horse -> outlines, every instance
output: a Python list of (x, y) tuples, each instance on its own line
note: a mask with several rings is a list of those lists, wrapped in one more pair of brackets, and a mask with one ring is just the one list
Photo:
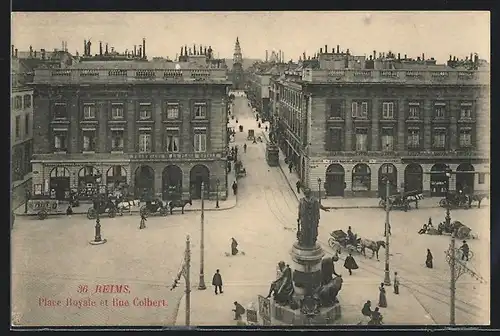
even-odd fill
[(358, 238), (358, 242), (361, 248), (362, 255), (363, 254), (366, 258), (366, 248), (370, 249), (372, 251), (372, 255), (371, 258), (373, 258), (376, 254), (377, 260), (379, 260), (379, 256), (378, 254), (380, 247), (386, 248), (385, 242), (383, 241), (375, 241), (367, 239)]
[(182, 214), (184, 214), (184, 208), (188, 203), (191, 207), (192, 205), (192, 199), (188, 199), (190, 200), (173, 200), (168, 202), (167, 206), (168, 206), (170, 210), (170, 214), (173, 214), (173, 209), (176, 208), (181, 208)]
[(128, 210), (130, 215), (132, 214), (132, 208), (135, 207), (139, 208), (141, 203), (140, 200), (132, 200), (128, 201), (123, 201), (118, 203), (116, 207), (117, 208), (117, 212), (122, 216), (124, 210)]

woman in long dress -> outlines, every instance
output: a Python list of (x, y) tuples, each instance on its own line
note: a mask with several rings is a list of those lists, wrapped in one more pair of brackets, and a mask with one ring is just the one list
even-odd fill
[(379, 289), (379, 301), (378, 306), (384, 308), (386, 308), (387, 307), (386, 292), (384, 285), (384, 283), (381, 283)]
[(425, 264), (426, 262), (426, 267), (429, 268), (433, 268), (433, 257), (431, 252), (428, 248), (427, 251), (427, 255), (426, 260)]
[(238, 247), (238, 243), (234, 238), (230, 238), (232, 239), (231, 246), (231, 253), (233, 256), (237, 254), (238, 252), (237, 245)]

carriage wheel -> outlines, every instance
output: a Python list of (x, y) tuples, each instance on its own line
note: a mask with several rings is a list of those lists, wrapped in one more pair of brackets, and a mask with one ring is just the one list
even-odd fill
[(88, 212), (87, 213), (87, 218), (91, 220), (96, 218), (96, 210), (93, 208), (89, 208)]
[(470, 260), (474, 257), (474, 253), (473, 252), (469, 250), (468, 255), (468, 259)]
[(379, 202), (379, 206), (383, 208), (385, 208), (385, 204), (386, 204), (384, 200), (382, 198)]
[(48, 212), (46, 210), (42, 210), (38, 212), (38, 219), (41, 220), (45, 220), (48, 216)]
[(116, 216), (116, 212), (114, 208), (110, 208), (108, 211), (108, 217), (110, 218), (114, 218)]
[(165, 207), (161, 207), (159, 210), (160, 215), (162, 216), (166, 216), (168, 213), (168, 209)]
[(122, 216), (123, 216), (123, 208), (120, 208), (119, 210), (118, 208), (117, 215)]
[(446, 199), (441, 199), (439, 202), (440, 207), (446, 207), (447, 203)]
[(329, 238), (328, 241), (329, 246), (333, 249), (335, 245), (335, 240), (333, 238)]

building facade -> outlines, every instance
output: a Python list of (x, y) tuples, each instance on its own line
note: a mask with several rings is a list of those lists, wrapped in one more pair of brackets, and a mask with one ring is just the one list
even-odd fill
[(81, 198), (90, 197), (100, 188), (107, 188), (108, 193), (118, 190), (141, 198), (146, 194), (168, 199), (174, 191), (185, 199), (201, 197), (201, 183), (205, 185), (206, 197), (215, 198), (217, 181), (219, 184), (219, 195), (222, 200), (227, 196), (226, 149), (226, 104), (227, 90), (230, 84), (227, 80), (226, 69), (203, 66), (201, 58), (196, 63), (189, 62), (107, 61), (84, 61), (66, 69), (37, 69), (35, 75), (34, 122), (36, 126), (34, 133), (33, 178), (34, 194), (54, 194), (59, 199), (68, 198), (70, 189), (77, 189)]
[(246, 76), (248, 97), (252, 104), (252, 106), (256, 108), (258, 112), (264, 120), (270, 120), (270, 100), (269, 96), (270, 90), (270, 82), (272, 77), (278, 75), (278, 66), (274, 64), (265, 63), (263, 64), (257, 64), (248, 71)]
[[(339, 51), (337, 46), (337, 52), (328, 53), (320, 51), (313, 59), (303, 63), (302, 68), (271, 81), (271, 104), (273, 111), (273, 128), (280, 146), (294, 164), (302, 183), (324, 196), (380, 196), (385, 193), (384, 177), (389, 177), (391, 192), (420, 190), (427, 196), (443, 196), (447, 190), (460, 190), (466, 186), (473, 191), (489, 191), (489, 70), (477, 57), (461, 61), (451, 58), (447, 65), (440, 66), (422, 56), (415, 60), (389, 54), (367, 59)], [(448, 181), (445, 172), (447, 166), (455, 172)]]
[(24, 180), (31, 171), (31, 159), (33, 144), (33, 90), (28, 87), (18, 87), (14, 86), (12, 89), (11, 100), (11, 162), (12, 182)]

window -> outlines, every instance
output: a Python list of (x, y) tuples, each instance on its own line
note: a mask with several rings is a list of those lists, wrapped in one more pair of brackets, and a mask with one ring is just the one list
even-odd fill
[(420, 107), (418, 103), (410, 103), (409, 107), (408, 116), (409, 119), (419, 119), (420, 117)]
[(437, 119), (441, 119), (445, 118), (445, 110), (446, 106), (445, 105), (441, 103), (436, 103), (434, 109), (434, 117)]
[(461, 148), (470, 148), (472, 145), (472, 138), (471, 129), (467, 128), (462, 128), (461, 130), (460, 128), (459, 140), (459, 144)]
[(420, 148), (420, 133), (419, 129), (409, 129), (408, 132), (408, 138), (407, 145), (409, 149), (415, 149)]
[(352, 168), (352, 191), (369, 191), (371, 188), (371, 171), (368, 165), (364, 164), (358, 164)]
[(175, 103), (168, 103), (166, 109), (166, 118), (170, 120), (180, 119), (179, 118), (179, 104)]
[(27, 94), (29, 95), (24, 95), (24, 108), (27, 109), (25, 108), (30, 108), (32, 106), (31, 95)]
[(207, 141), (206, 130), (204, 129), (195, 129), (194, 140), (194, 151), (197, 152), (206, 152), (207, 148)]
[(433, 147), (436, 149), (445, 149), (446, 141), (446, 130), (444, 129), (436, 129), (434, 130), (433, 141)]
[(82, 133), (83, 140), (82, 143), (82, 150), (85, 152), (91, 152), (95, 151), (96, 143), (96, 131), (94, 130), (83, 130)]
[(485, 184), (486, 174), (484, 173), (479, 173), (478, 176), (478, 184)]
[(367, 129), (356, 129), (356, 151), (361, 152), (366, 152), (367, 150), (367, 145), (368, 137), (367, 133), (368, 133)]
[(331, 128), (330, 131), (330, 136), (329, 140), (330, 148), (331, 151), (342, 151), (342, 129), (340, 128)]
[(332, 100), (330, 104), (330, 118), (341, 119), (344, 117), (344, 102), (340, 100)]
[(15, 119), (15, 137), (18, 138), (19, 138), (21, 133), (20, 116), (16, 116)]
[(113, 103), (112, 106), (111, 111), (112, 119), (123, 119), (124, 117), (124, 107), (122, 103)]
[(460, 115), (460, 119), (471, 119), (472, 117), (472, 104), (470, 103), (463, 103), (461, 104)]
[(94, 104), (84, 104), (83, 109), (83, 115), (84, 119), (95, 119), (96, 117), (96, 109)]
[(196, 119), (205, 119), (206, 117), (206, 103), (195, 103), (194, 108), (194, 115)]
[(152, 116), (151, 105), (150, 103), (142, 103), (140, 104), (139, 113), (139, 117), (142, 121), (143, 120), (151, 119)]
[(383, 128), (382, 130), (382, 134), (381, 138), (382, 142), (382, 151), (386, 152), (393, 151), (394, 149), (394, 138), (393, 129), (391, 128)]
[(54, 137), (53, 148), (55, 152), (66, 152), (67, 150), (67, 132), (65, 131), (54, 131)]
[(25, 135), (29, 135), (30, 133), (30, 118), (29, 114), (26, 114), (25, 117)]
[(165, 142), (166, 149), (165, 147), (166, 152), (179, 152), (179, 132), (177, 129), (173, 130), (174, 129), (171, 130), (167, 129), (166, 134), (166, 139), (165, 137), (166, 143)]
[(22, 98), (21, 96), (18, 96), (14, 97), (14, 109), (18, 110), (22, 109), (23, 105)]
[(122, 130), (112, 130), (111, 133), (111, 151), (122, 152), (124, 148), (124, 131)]
[(54, 106), (54, 119), (65, 119), (68, 117), (67, 114), (67, 108), (65, 103), (56, 103)]
[(394, 103), (392, 102), (385, 102), (382, 104), (383, 110), (383, 111), (382, 115), (383, 119), (394, 119)]
[(143, 132), (139, 134), (139, 152), (144, 153), (151, 152), (151, 135), (152, 134)]
[(352, 112), (352, 117), (355, 118), (367, 118), (368, 112), (368, 103), (366, 102), (352, 102), (351, 108)]

